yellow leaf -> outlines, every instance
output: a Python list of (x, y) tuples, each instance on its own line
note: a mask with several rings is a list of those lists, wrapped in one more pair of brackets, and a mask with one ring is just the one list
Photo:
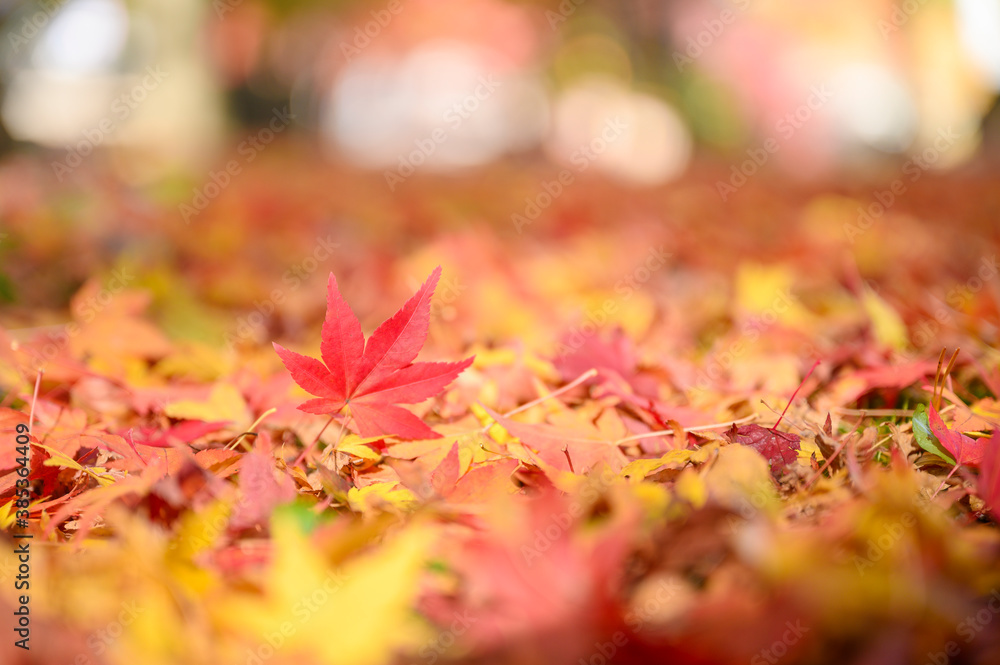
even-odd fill
[(227, 526), (230, 509), (228, 502), (219, 500), (199, 510), (185, 512), (179, 522), (179, 528), (173, 542), (174, 552), (178, 557), (189, 559), (201, 552), (212, 547), (225, 532)]
[(377, 482), (362, 488), (352, 487), (348, 492), (348, 499), (352, 510), (367, 514), (373, 514), (388, 509), (406, 513), (417, 505), (416, 498), (411, 491), (394, 482)]
[(673, 450), (658, 458), (633, 460), (622, 469), (621, 475), (636, 482), (640, 481), (662, 468), (681, 469), (690, 461), (692, 451), (686, 450)]
[(798, 460), (808, 465), (811, 463), (812, 456), (815, 455), (817, 460), (822, 460), (823, 456), (821, 451), (813, 438), (802, 438), (800, 441), (800, 448), (798, 452)]
[(479, 403), (474, 403), (470, 405), (470, 410), (479, 421), (483, 427), (490, 425), (487, 434), (495, 441), (501, 444), (505, 444), (509, 442), (515, 437), (510, 436), (499, 424), (498, 425)]
[(202, 592), (212, 584), (214, 577), (204, 568), (195, 564), (193, 560), (198, 554), (214, 547), (226, 530), (231, 507), (225, 500), (219, 500), (197, 511), (186, 512), (180, 520), (177, 534), (173, 540), (168, 560), (173, 576), (193, 591)]
[(212, 390), (207, 401), (182, 400), (169, 404), (163, 410), (170, 418), (209, 421), (230, 421), (235, 425), (248, 424), (250, 420), (250, 415), (246, 404), (242, 396), (235, 386), (228, 384), (217, 384)]
[(207, 382), (211, 382), (231, 371), (231, 363), (227, 361), (225, 354), (220, 354), (217, 349), (198, 342), (179, 342), (172, 353), (160, 361), (155, 367), (155, 372), (161, 376), (191, 379)]
[(693, 468), (688, 468), (683, 471), (678, 478), (674, 486), (674, 490), (677, 496), (685, 500), (695, 508), (700, 508), (704, 506), (708, 497), (708, 491), (705, 482), (699, 474)]
[(337, 451), (355, 456), (370, 461), (377, 462), (381, 459), (381, 455), (366, 444), (381, 440), (385, 438), (384, 436), (364, 438), (364, 439), (352, 434), (345, 437), (344, 441), (336, 448)]
[(652, 519), (656, 519), (663, 515), (667, 510), (671, 502), (671, 497), (669, 492), (664, 485), (655, 483), (640, 483), (629, 485), (631, 493), (645, 510), (648, 516)]
[(9, 529), (14, 523), (16, 518), (16, 514), (13, 508), (14, 499), (12, 499), (7, 503), (0, 506), (0, 529)]
[(480, 346), (477, 346), (471, 351), (475, 356), (472, 366), (477, 369), (484, 369), (495, 366), (508, 366), (513, 365), (517, 357), (516, 352), (512, 349), (492, 349)]
[(670, 451), (661, 457), (652, 459), (640, 459), (630, 462), (621, 472), (621, 476), (630, 478), (633, 482), (637, 482), (660, 470), (667, 469), (683, 469), (688, 463), (697, 464), (703, 463), (709, 459), (718, 446), (712, 442), (696, 450), (683, 449)]
[(235, 622), (235, 627), (252, 630), (260, 644), (265, 644), (268, 636), (277, 633), (283, 637), (282, 651), (289, 654), (301, 653), (310, 655), (309, 661), (335, 663), (339, 665), (373, 665), (390, 661), (395, 652), (412, 652), (428, 639), (427, 630), (416, 617), (414, 607), (420, 579), (433, 537), (429, 529), (418, 525), (383, 543), (371, 553), (350, 561), (339, 568), (330, 565), (316, 545), (303, 533), (294, 517), (278, 512), (272, 524), (275, 558), (268, 577), (265, 600), (256, 602), (235, 602), (232, 607), (220, 608), (224, 619)]
[(742, 513), (769, 508), (776, 500), (776, 492), (771, 478), (769, 464), (760, 454), (748, 447), (736, 443), (720, 448), (716, 459), (705, 473), (703, 477), (712, 497), (718, 502)]
[(49, 452), (52, 457), (43, 462), (43, 466), (50, 466), (62, 468), (68, 468), (86, 473), (95, 479), (101, 486), (105, 487), (114, 483), (115, 479), (109, 475), (103, 467), (88, 468), (83, 466), (65, 454), (51, 447), (39, 443), (35, 445)]
[(740, 266), (735, 279), (735, 293), (737, 306), (746, 313), (753, 315), (760, 315), (765, 321), (772, 319), (785, 325), (793, 326), (803, 323), (807, 317), (807, 312), (791, 292), (796, 279), (795, 272), (787, 266), (747, 263)]
[(897, 350), (902, 350), (906, 348), (908, 343), (906, 326), (896, 311), (876, 293), (866, 288), (862, 296), (862, 304), (872, 323), (874, 333), (877, 341), (881, 344)]

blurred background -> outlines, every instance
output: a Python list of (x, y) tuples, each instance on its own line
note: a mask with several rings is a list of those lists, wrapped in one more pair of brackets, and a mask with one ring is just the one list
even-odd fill
[[(41, 0), (0, 3), (0, 234), (0, 322), (12, 329), (45, 326), (40, 309), (64, 310), (89, 279), (107, 280), (117, 268), (139, 274), (130, 285), (152, 293), (155, 314), (171, 333), (215, 343), (232, 332), (234, 314), (259, 310), (259, 294), (295, 284), (280, 312), (240, 337), (259, 343), (306, 330), (321, 313), (323, 273), (364, 271), (356, 299), (380, 302), (375, 292), (406, 293), (435, 262), (449, 263), (474, 285), (464, 295), (523, 302), (525, 293), (482, 284), (490, 255), (496, 273), (524, 273), (525, 257), (561, 251), (584, 283), (541, 286), (545, 300), (613, 286), (621, 273), (604, 249), (582, 251), (569, 238), (616, 244), (622, 266), (664, 241), (680, 263), (723, 274), (725, 286), (743, 258), (793, 263), (817, 280), (856, 286), (859, 276), (888, 298), (937, 283), (961, 282), (974, 273), (1000, 212), (995, 176), (1000, 156), (1000, 0), (679, 0), (675, 2), (582, 0), (340, 0)], [(532, 318), (511, 317), (509, 308), (470, 316), (503, 334), (520, 334)], [(944, 277), (931, 270), (886, 272), (892, 259), (922, 260), (934, 249)], [(964, 228), (942, 253), (941, 228), (958, 224)], [(425, 256), (399, 274), (391, 258)], [(821, 274), (805, 247), (830, 259)], [(471, 324), (460, 334), (470, 340), (483, 334)], [(532, 317), (566, 317), (542, 307)], [(310, 271), (293, 272), (308, 258)]]
[[(213, 168), (233, 157), (242, 164), (273, 139), (302, 140), (328, 161), (379, 172), (399, 187), (412, 172), (461, 173), (505, 160), (549, 160), (569, 167), (614, 117), (625, 127), (591, 163), (598, 172), (632, 186), (654, 187), (683, 176), (700, 159), (734, 160), (774, 139), (767, 169), (801, 180), (877, 174), (931, 148), (944, 130), (958, 136), (931, 168), (948, 170), (997, 151), (997, 90), (1000, 85), (1000, 0), (810, 0), (549, 1), (455, 0), (315, 1), (205, 0), (44, 0), (0, 3), (3, 153), (41, 152), (59, 179), (69, 178), (82, 163), (100, 160), (128, 184), (146, 184), (175, 174)], [(248, 128), (262, 128), (258, 142), (244, 144)]]

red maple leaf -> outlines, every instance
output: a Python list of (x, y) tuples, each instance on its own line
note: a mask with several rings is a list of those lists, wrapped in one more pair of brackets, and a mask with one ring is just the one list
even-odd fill
[(985, 503), (985, 507), (996, 519), (1000, 518), (1000, 429), (994, 431), (992, 436), (984, 443), (984, 454), (981, 461), (981, 465), (977, 483), (977, 492), (979, 496)]
[(955, 429), (949, 429), (944, 423), (936, 409), (932, 404), (929, 408), (929, 427), (937, 439), (959, 464), (964, 464), (971, 467), (979, 467), (986, 451), (986, 441), (982, 439), (974, 439)]
[(749, 424), (738, 427), (734, 425), (725, 433), (731, 442), (749, 446), (758, 451), (769, 463), (773, 477), (779, 477), (787, 470), (787, 465), (793, 463), (797, 458), (797, 453), (800, 448), (800, 437), (796, 434), (768, 429), (756, 424)]
[(332, 273), (329, 278), (326, 318), (322, 327), (321, 351), (322, 361), (290, 351), (275, 343), (274, 348), (297, 384), (316, 397), (298, 406), (301, 411), (317, 414), (339, 414), (347, 407), (362, 437), (390, 435), (405, 439), (426, 439), (440, 436), (409, 411), (396, 405), (418, 403), (439, 393), (463, 370), (471, 364), (474, 356), (460, 362), (412, 363), (426, 341), (429, 324), (430, 300), (441, 273), (439, 266), (417, 292), (391, 317), (382, 323), (366, 341), (359, 320), (343, 298)]

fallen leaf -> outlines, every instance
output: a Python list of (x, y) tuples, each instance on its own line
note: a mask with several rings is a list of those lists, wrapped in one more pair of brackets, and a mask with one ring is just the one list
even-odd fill
[(733, 425), (726, 433), (729, 440), (752, 448), (761, 454), (767, 461), (770, 466), (772, 475), (777, 478), (784, 474), (788, 465), (796, 461), (800, 445), (800, 437), (796, 434), (785, 432), (780, 432), (753, 423), (740, 426)]
[(953, 460), (971, 467), (978, 467), (985, 453), (985, 439), (974, 439), (958, 431), (949, 429), (942, 420), (936, 409), (931, 405), (929, 409), (929, 426), (935, 437), (950, 454)]
[(984, 452), (977, 481), (977, 492), (980, 498), (984, 501), (986, 509), (990, 511), (995, 520), (1000, 520), (1000, 430), (995, 430), (992, 436), (984, 444)]
[(917, 405), (911, 421), (914, 438), (918, 445), (923, 449), (941, 458), (950, 464), (954, 464), (955, 460), (949, 451), (943, 447), (937, 438), (933, 433), (930, 426), (928, 413), (925, 405)]
[(323, 362), (288, 350), (275, 343), (274, 347), (295, 381), (308, 392), (319, 397), (298, 406), (305, 412), (317, 414), (338, 414), (347, 406), (362, 437), (389, 435), (405, 439), (428, 439), (440, 436), (412, 413), (395, 405), (417, 403), (437, 394), (474, 361), (472, 357), (459, 362), (412, 363), (426, 340), (429, 323), (430, 299), (441, 273), (439, 266), (413, 297), (395, 314), (380, 325), (366, 342), (359, 321), (341, 295), (335, 277), (331, 274), (328, 283), (328, 308), (322, 331), (321, 354)]

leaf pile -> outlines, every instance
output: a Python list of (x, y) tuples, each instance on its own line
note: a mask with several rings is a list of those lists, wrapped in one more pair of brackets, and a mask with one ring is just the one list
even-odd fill
[[(760, 176), (722, 206), (711, 185), (726, 168), (692, 175), (669, 190), (636, 192), (583, 176), (521, 234), (508, 223), (527, 186), (554, 177), (547, 170), (501, 171), (471, 182), (433, 180), (389, 198), (378, 179), (269, 150), (187, 228), (159, 193), (105, 191), (96, 165), (65, 184), (20, 165), (38, 196), (0, 195), (4, 232), (0, 269), (14, 286), (14, 300), (0, 314), (0, 525), (16, 531), (14, 434), (32, 415), (29, 532), (33, 537), (32, 656), (4, 651), (4, 663), (158, 664), (231, 663), (374, 665), (384, 663), (849, 663), (1000, 662), (1000, 633), (991, 601), (1000, 593), (1000, 388), (997, 182), (984, 176), (926, 176), (869, 229), (849, 233), (866, 190), (795, 190)], [(12, 618), (17, 563), (9, 534), (0, 553), (0, 614)], [(941, 368), (941, 350), (961, 347), (952, 365)]]

